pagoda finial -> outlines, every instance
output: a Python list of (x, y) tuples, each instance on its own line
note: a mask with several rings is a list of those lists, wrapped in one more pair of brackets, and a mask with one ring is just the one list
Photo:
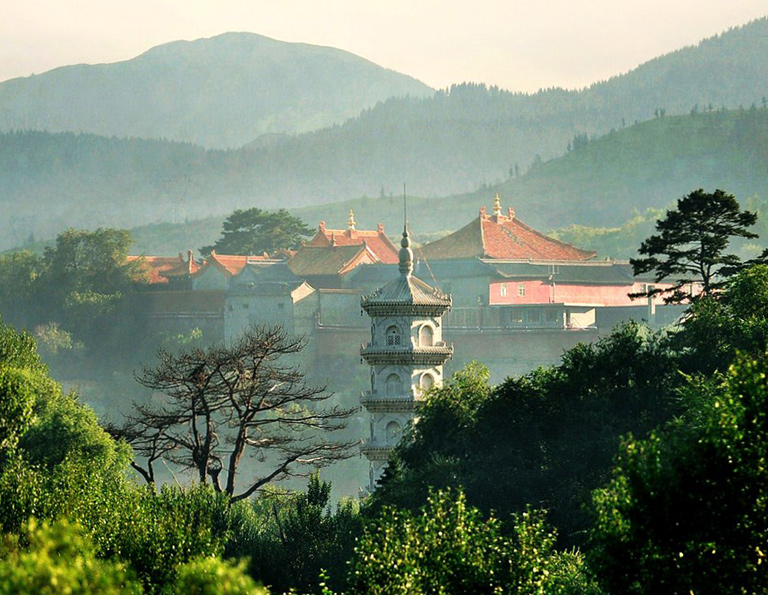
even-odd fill
[(494, 211), (493, 209), (494, 214), (497, 218), (502, 215), (501, 200), (498, 192), (496, 192), (494, 200)]
[(404, 225), (401, 243), (401, 249), (399, 252), (399, 272), (405, 277), (409, 277), (413, 271), (413, 253), (410, 247), (410, 241), (407, 226), (407, 202), (406, 187), (404, 182), (403, 188), (404, 210)]
[(399, 252), (399, 270), (401, 274), (406, 277), (410, 276), (413, 271), (413, 253), (407, 228), (405, 227), (402, 235), (401, 244), (401, 248)]
[(348, 228), (351, 232), (355, 230), (356, 223), (355, 221), (353, 209), (350, 209), (349, 213), (348, 224)]

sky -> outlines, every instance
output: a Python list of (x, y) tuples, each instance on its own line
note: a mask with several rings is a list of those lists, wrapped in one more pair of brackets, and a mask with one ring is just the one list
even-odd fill
[(0, 0), (0, 81), (35, 74), (68, 64), (113, 62), (130, 59), (156, 45), (175, 40), (209, 37), (229, 31), (247, 31), (286, 41), (332, 46), (355, 53), (380, 65), (415, 77), (437, 89), (465, 81), (490, 83), (509, 90), (531, 92), (548, 87), (579, 88), (629, 70), (650, 59), (768, 14), (768, 0), (23, 0)]

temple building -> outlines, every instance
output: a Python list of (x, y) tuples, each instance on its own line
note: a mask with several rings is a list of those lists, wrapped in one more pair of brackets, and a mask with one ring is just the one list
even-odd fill
[[(595, 252), (578, 248), (546, 235), (520, 221), (512, 208), (502, 211), (500, 196), (496, 193), (492, 215), (482, 208), (477, 218), (452, 234), (424, 246), (417, 253), (421, 262), (420, 274), (427, 271), (442, 288), (453, 295), (453, 310), (446, 325), (459, 332), (463, 329), (502, 329), (508, 331), (594, 331), (601, 327), (609, 329), (618, 320), (632, 316), (643, 318), (653, 325), (656, 314), (656, 302), (646, 303), (631, 300), (627, 294), (643, 292), (652, 279), (635, 277), (630, 263), (595, 259)], [(532, 364), (547, 363), (546, 358)], [(571, 346), (566, 340), (563, 347)]]
[(376, 230), (357, 230), (354, 212), (350, 209), (347, 226), (344, 230), (327, 228), (325, 221), (320, 221), (316, 235), (306, 243), (304, 247), (353, 246), (365, 245), (375, 257), (377, 261), (386, 264), (398, 264), (398, 250), (385, 233), (383, 224), (379, 223)]
[(370, 433), (361, 450), (369, 461), (369, 490), (373, 490), (387, 463), (390, 453), (414, 418), (416, 405), (423, 397), (423, 392), (431, 386), (441, 384), (443, 379), (443, 365), (452, 356), (453, 348), (443, 341), (442, 315), (451, 308), (451, 298), (417, 278), (413, 274), (413, 258), (407, 226), (403, 232), (399, 256), (399, 276), (374, 292), (361, 298), (360, 305), (371, 319), (371, 341), (361, 349), (361, 355), (370, 366), (370, 390), (363, 394), (361, 401), (370, 415)]

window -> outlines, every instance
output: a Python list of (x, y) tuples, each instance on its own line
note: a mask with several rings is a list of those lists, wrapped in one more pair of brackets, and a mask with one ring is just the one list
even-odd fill
[(420, 385), (423, 390), (426, 390), (430, 388), (434, 385), (435, 381), (434, 377), (430, 373), (426, 373), (421, 376)]
[(522, 309), (518, 308), (514, 308), (507, 311), (509, 312), (508, 317), (509, 315), (509, 322), (514, 324), (523, 322), (523, 314)]
[(432, 327), (428, 325), (425, 325), (421, 327), (419, 335), (419, 342), (420, 346), (433, 346), (433, 331)]
[(546, 310), (545, 311), (545, 318), (546, 322), (555, 323), (553, 322), (558, 322), (559, 316), (559, 312), (556, 310), (552, 309), (548, 309)]
[(525, 286), (523, 283), (519, 283), (521, 284), (518, 284), (518, 296), (522, 297), (525, 296)]
[(502, 283), (500, 286), (500, 295), (503, 297), (507, 296), (507, 285), (506, 283)]
[(537, 307), (532, 309), (528, 310), (528, 314), (527, 318), (529, 323), (539, 323), (541, 320), (541, 312)]
[(399, 375), (395, 373), (390, 373), (386, 380), (386, 392), (387, 396), (396, 396), (402, 392), (402, 381)]
[(401, 337), (399, 328), (395, 326), (390, 326), (386, 332), (386, 340), (388, 346), (397, 346), (401, 345)]
[(386, 427), (386, 434), (387, 444), (394, 445), (399, 441), (401, 434), (401, 428), (400, 424), (395, 421), (390, 421)]

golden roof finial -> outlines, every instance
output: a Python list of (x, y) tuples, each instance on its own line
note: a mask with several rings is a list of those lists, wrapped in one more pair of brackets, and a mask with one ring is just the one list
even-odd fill
[(502, 211), (501, 204), (501, 200), (498, 192), (496, 192), (494, 200), (494, 216), (498, 217), (501, 216)]
[(349, 214), (348, 225), (348, 229), (351, 231), (355, 230), (356, 223), (355, 221), (354, 214), (352, 209), (350, 209)]

